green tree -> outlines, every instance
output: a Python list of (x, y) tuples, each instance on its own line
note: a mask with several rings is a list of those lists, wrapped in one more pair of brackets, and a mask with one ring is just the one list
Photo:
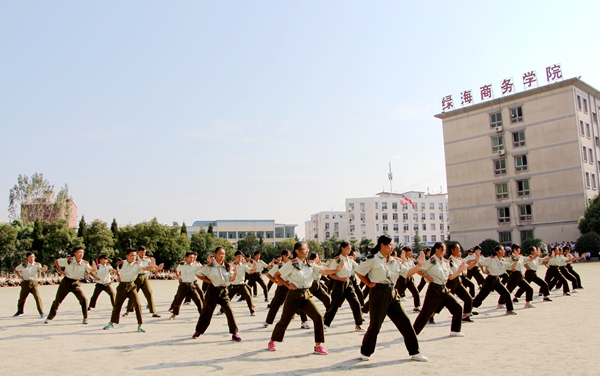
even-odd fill
[(479, 244), (481, 248), (481, 254), (486, 257), (489, 257), (492, 253), (493, 249), (499, 245), (498, 241), (497, 241), (493, 239), (486, 239)]
[(18, 261), (15, 259), (17, 255), (18, 233), (16, 228), (8, 224), (4, 223), (0, 223), (0, 272), (6, 273), (11, 271), (17, 265)]
[(116, 253), (113, 247), (115, 242), (112, 231), (111, 231), (106, 223), (97, 219), (87, 226), (87, 227), (83, 241), (84, 241), (86, 256), (95, 261), (100, 255), (104, 254), (112, 258)]
[(531, 246), (533, 246), (541, 248), (542, 252), (542, 254), (547, 254), (547, 247), (545, 243), (540, 239), (536, 238), (526, 238), (521, 245), (522, 251), (522, 253), (527, 251)]
[(334, 237), (331, 238), (320, 243), (323, 250), (323, 256), (326, 260), (327, 259), (331, 258), (339, 252), (339, 248), (343, 240), (339, 239), (334, 236)]
[(595, 196), (590, 202), (586, 210), (585, 211), (584, 216), (580, 218), (578, 224), (578, 228), (581, 234), (586, 234), (590, 232), (594, 232), (600, 235), (600, 196)]
[(375, 246), (375, 244), (371, 239), (367, 238), (362, 238), (359, 244), (359, 253), (363, 255), (367, 255), (370, 254), (371, 249)]
[(289, 238), (284, 240), (277, 245), (278, 253), (279, 253), (284, 250), (294, 251), (293, 250), (293, 248), (297, 241), (296, 240), (292, 238)]
[(309, 240), (307, 241), (306, 241), (309, 247), (311, 253), (317, 253), (322, 259), (324, 256), (324, 250), (320, 243), (314, 240)]
[(213, 225), (214, 224), (210, 223), (208, 228), (208, 232), (207, 230), (208, 234), (209, 234), (214, 237), (214, 230)]
[(582, 255), (586, 252), (590, 252), (592, 256), (596, 256), (600, 257), (600, 237), (597, 233), (592, 231), (582, 235), (577, 239), (576, 243), (575, 248), (580, 255)]
[(22, 219), (25, 224), (39, 220), (46, 220), (50, 218), (61, 219), (68, 219), (72, 203), (72, 199), (68, 193), (68, 186), (65, 184), (54, 197), (54, 186), (44, 179), (43, 174), (34, 173), (31, 177), (24, 175), (18, 175), (16, 184), (9, 191), (9, 218), (12, 220)]
[(411, 247), (413, 251), (413, 252), (417, 253), (417, 254), (425, 249), (425, 245), (424, 245), (417, 229), (413, 238), (413, 242)]
[(183, 222), (181, 228), (181, 234), (186, 236), (186, 238), (188, 234), (187, 231), (187, 227), (185, 223), (186, 222)]
[(81, 238), (85, 238), (86, 234), (85, 234), (87, 229), (87, 225), (85, 221), (84, 216), (82, 216), (78, 226), (77, 236)]
[(245, 254), (250, 254), (252, 255), (255, 251), (259, 250), (259, 240), (256, 236), (254, 232), (248, 232), (244, 238), (239, 240), (237, 244), (237, 248)]

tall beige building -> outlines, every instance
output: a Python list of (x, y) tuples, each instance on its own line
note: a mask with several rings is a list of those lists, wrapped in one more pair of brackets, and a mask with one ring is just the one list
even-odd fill
[(576, 77), (436, 115), (443, 123), (449, 208), (453, 238), (466, 247), (471, 247), (488, 238), (496, 239), (501, 243), (521, 242), (527, 238), (542, 238), (545, 242), (574, 241), (580, 236), (576, 223), (584, 213), (590, 199), (598, 193), (600, 171), (598, 113), (600, 109), (600, 92)]

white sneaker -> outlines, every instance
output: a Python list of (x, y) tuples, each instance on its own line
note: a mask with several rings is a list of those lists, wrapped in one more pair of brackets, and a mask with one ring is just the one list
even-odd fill
[(428, 360), (429, 359), (420, 353), (418, 353), (416, 354), (411, 356), (411, 360), (416, 361), (427, 362)]
[(370, 357), (362, 354), (361, 353), (359, 359), (363, 361), (369, 361), (370, 359)]
[(263, 323), (263, 328), (266, 328), (270, 325), (266, 322)]
[(576, 289), (574, 289), (570, 292), (574, 293), (578, 293), (580, 292)]
[(327, 325), (324, 325), (324, 331), (326, 332), (329, 328)]
[(500, 305), (497, 305), (497, 309), (506, 309), (506, 305), (502, 304), (498, 304)]
[(311, 328), (308, 322), (303, 322), (301, 325), (301, 329), (311, 329)]
[(533, 304), (529, 303), (525, 304), (524, 308), (536, 308)]
[(449, 335), (451, 337), (464, 337), (465, 335), (461, 332), (455, 332), (451, 331)]

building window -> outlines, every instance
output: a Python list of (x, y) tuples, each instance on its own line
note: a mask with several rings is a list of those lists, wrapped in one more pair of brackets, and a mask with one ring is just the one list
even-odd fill
[(427, 227), (425, 223), (423, 223), (422, 226), (422, 230), (425, 231), (427, 230)]
[(586, 172), (585, 175), (586, 182), (586, 186), (589, 190), (590, 186), (590, 177), (588, 172)]
[(430, 203), (429, 208), (430, 210), (434, 210), (435, 208), (435, 203)]
[(409, 226), (408, 224), (404, 224), (403, 226), (403, 230), (405, 231), (409, 231)]
[(425, 221), (426, 219), (426, 213), (421, 213), (421, 221)]
[(353, 211), (354, 209), (354, 203), (349, 203), (348, 205), (348, 209), (349, 211)]
[(394, 236), (394, 242), (395, 244), (399, 244), (399, 236)]
[(364, 234), (366, 233), (366, 225), (362, 224), (364, 225), (361, 225), (361, 233)]
[(504, 136), (500, 135), (501, 136), (495, 136), (491, 137), (492, 143), (492, 150), (495, 154), (496, 153), (501, 150), (504, 150)]
[(578, 94), (577, 96), (577, 104), (578, 110), (581, 110), (582, 109), (581, 102), (581, 98)]
[(388, 219), (388, 214), (386, 213), (382, 213), (382, 220), (387, 221)]
[(439, 220), (443, 221), (443, 213), (439, 213)]
[(404, 236), (404, 243), (407, 244), (410, 242), (410, 236)]
[(518, 147), (525, 146), (525, 132), (523, 131), (518, 131), (520, 132), (515, 132), (512, 134), (513, 138), (513, 147)]
[(520, 180), (522, 181), (517, 181), (517, 193), (519, 197), (525, 196), (529, 196), (530, 194), (529, 180)]
[(408, 213), (403, 213), (403, 221), (408, 221)]
[(426, 244), (427, 240), (427, 235), (423, 235), (422, 239), (424, 243), (425, 242)]
[(440, 231), (443, 232), (444, 230), (444, 224), (442, 223), (440, 223), (439, 226)]
[(366, 218), (366, 215), (363, 213), (361, 213), (360, 216), (360, 220), (363, 222), (365, 222)]
[(588, 111), (587, 99), (583, 98), (583, 109), (584, 113), (587, 113)]
[(509, 223), (510, 221), (510, 212), (509, 207), (503, 207), (497, 209), (498, 215), (498, 222), (501, 223)]
[(512, 235), (510, 231), (506, 231), (502, 232), (499, 232), (499, 243), (504, 246), (513, 244), (512, 243)]
[(418, 231), (418, 224), (416, 223), (414, 224), (413, 225), (413, 229), (414, 231)]
[(511, 123), (523, 122), (523, 118), (522, 107), (518, 107), (516, 108), (510, 109), (510, 113)]
[(583, 137), (585, 135), (585, 131), (584, 122), (582, 121), (580, 121), (580, 132)]
[(387, 210), (387, 202), (382, 202), (382, 210)]
[(523, 230), (525, 231), (520, 231), (521, 243), (522, 243), (527, 239), (534, 239), (534, 234), (533, 230)]
[(530, 221), (532, 220), (532, 216), (531, 205), (520, 205), (519, 208), (519, 217), (520, 221)]
[(515, 157), (515, 171), (519, 172), (528, 170), (528, 166), (527, 155), (520, 155)]
[(430, 220), (435, 220), (435, 213), (430, 213)]
[(502, 126), (502, 117), (500, 112), (496, 113), (490, 114), (490, 127), (493, 128), (497, 127), (498, 126)]
[(393, 213), (392, 215), (392, 219), (395, 221), (399, 220), (398, 219), (398, 213)]
[(584, 145), (582, 148), (582, 154), (584, 162), (587, 162), (588, 161), (587, 156), (587, 149)]
[(393, 210), (397, 210), (398, 206), (398, 203), (396, 202), (392, 202), (392, 208)]
[(443, 203), (439, 203), (438, 208), (440, 211), (443, 211), (444, 207), (444, 204)]
[(590, 147), (588, 150), (589, 158), (589, 162), (590, 164), (594, 164), (593, 155), (593, 151)]
[(330, 228), (330, 223), (325, 223), (325, 230), (329, 230)]
[(597, 124), (598, 122), (597, 113), (593, 112), (592, 113), (592, 118), (594, 123)]
[(360, 210), (363, 211), (365, 210), (365, 204), (366, 203), (362, 202), (360, 204)]
[(421, 204), (421, 211), (424, 211), (425, 209), (425, 204), (423, 201)]
[(431, 237), (431, 241), (434, 242), (438, 241), (435, 239), (437, 239), (436, 235), (432, 235)]
[(430, 224), (430, 227), (431, 231), (435, 231), (435, 227), (436, 227), (434, 223)]
[(506, 174), (506, 159), (504, 158), (502, 159), (498, 159), (493, 161), (494, 163), (494, 173), (495, 175), (499, 175)]
[(377, 212), (376, 214), (375, 212), (375, 220), (378, 220), (378, 216), (379, 217)]
[(508, 184), (506, 183), (502, 183), (500, 184), (496, 184), (496, 198), (499, 199), (503, 199), (508, 198)]
[(378, 202), (373, 203), (376, 204), (374, 206), (375, 210), (378, 210)]
[(336, 222), (334, 224), (334, 229), (335, 231), (339, 231), (339, 224), (340, 223)]
[(398, 224), (393, 224), (393, 231), (397, 232), (399, 231), (399, 227)]
[(594, 190), (596, 190), (597, 185), (596, 184), (596, 178), (595, 174), (591, 174), (591, 178), (592, 188)]
[(418, 221), (418, 213), (413, 213), (413, 221)]
[(353, 223), (355, 218), (354, 214), (350, 214), (349, 217), (349, 222), (352, 223)]
[(591, 138), (590, 128), (590, 124), (588, 123), (585, 124), (586, 136), (587, 138)]
[(383, 224), (382, 228), (384, 232), (387, 232), (388, 230), (388, 226), (387, 224)]
[(351, 234), (355, 232), (355, 225), (350, 225), (349, 228), (349, 230)]
[(326, 239), (328, 239), (330, 238), (330, 232), (326, 232), (326, 237), (325, 235)]
[(441, 241), (445, 241), (445, 236), (443, 235), (440, 236), (441, 240)]

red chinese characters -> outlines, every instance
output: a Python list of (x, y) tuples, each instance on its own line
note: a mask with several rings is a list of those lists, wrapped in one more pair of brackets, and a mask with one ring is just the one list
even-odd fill
[(514, 87), (513, 80), (512, 78), (506, 78), (508, 79), (504, 79), (501, 83), (501, 91), (502, 95), (503, 95), (515, 92), (514, 91)]
[(481, 100), (489, 99), (493, 98), (492, 87), (492, 86), (493, 85), (490, 84), (480, 87)]
[(563, 78), (560, 64), (556, 64), (546, 68), (546, 73), (547, 81), (550, 82), (557, 81)]
[(466, 90), (468, 91), (461, 92), (461, 105), (471, 104), (473, 103), (473, 99), (472, 95), (471, 90)]
[(533, 86), (537, 87), (538, 85), (537, 77), (536, 75), (536, 71), (530, 71), (532, 72), (527, 72), (523, 74), (523, 85), (524, 89), (529, 88)]
[(447, 95), (449, 96), (445, 96), (442, 100), (442, 111), (450, 110), (454, 108), (453, 100), (451, 95)]

